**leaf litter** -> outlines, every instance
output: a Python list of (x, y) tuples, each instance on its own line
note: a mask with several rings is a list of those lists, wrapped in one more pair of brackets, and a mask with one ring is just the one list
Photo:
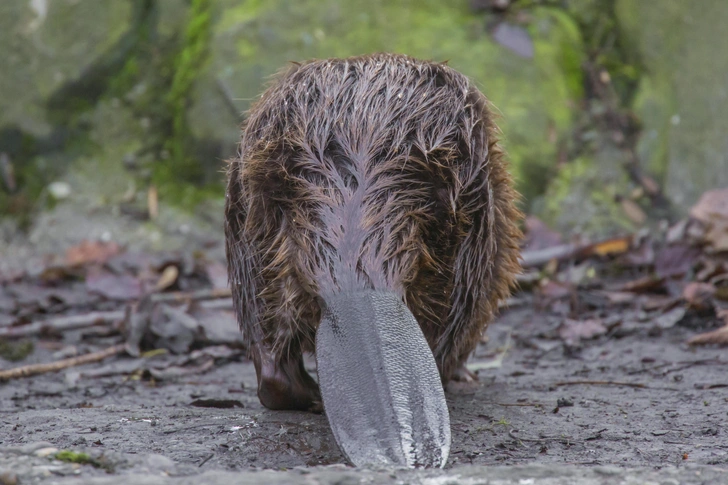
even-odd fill
[[(481, 381), (457, 386), (450, 393), (454, 439), (451, 464), (478, 463), (570, 462), (657, 465), (672, 463), (673, 455), (689, 452), (690, 460), (701, 463), (728, 463), (725, 453), (702, 443), (701, 425), (720, 419), (709, 411), (727, 403), (724, 348), (728, 341), (728, 255), (722, 240), (724, 194), (720, 192), (702, 199), (687, 219), (660, 230), (591, 241), (577, 237), (568, 241), (533, 217), (527, 219), (521, 292), (506, 306), (467, 366)], [(30, 439), (54, 439), (60, 447), (74, 446), (72, 440), (33, 423), (33, 407), (52, 409), (80, 408), (102, 412), (121, 403), (142, 419), (129, 422), (163, 421), (188, 443), (184, 451), (161, 445), (174, 460), (227, 468), (301, 466), (343, 462), (322, 416), (265, 411), (257, 400), (255, 375), (233, 312), (224, 261), (208, 259), (203, 251), (185, 254), (131, 252), (112, 243), (88, 241), (48, 259), (43, 269), (0, 276), (0, 339), (14, 346), (26, 341), (36, 344), (22, 362), (0, 361), (0, 411), (13, 410), (25, 419), (6, 439), (9, 444)], [(154, 428), (131, 432), (107, 428), (88, 441), (146, 451)], [(196, 428), (195, 422), (212, 409), (226, 417), (219, 430), (232, 429), (240, 419), (247, 434), (229, 433), (221, 444), (214, 424)], [(644, 447), (644, 454), (614, 451), (618, 443)], [(195, 448), (198, 440), (217, 440), (211, 459), (209, 447)], [(556, 438), (515, 439), (516, 428), (531, 436), (560, 436)], [(89, 426), (68, 414), (71, 426)], [(305, 365), (315, 377), (315, 362), (308, 358)], [(640, 429), (657, 441), (644, 442)], [(39, 431), (24, 432), (26, 425)]]

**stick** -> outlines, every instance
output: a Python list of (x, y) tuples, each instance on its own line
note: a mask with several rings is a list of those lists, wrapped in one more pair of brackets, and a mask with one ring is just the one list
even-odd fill
[(125, 351), (125, 344), (119, 344), (103, 350), (72, 358), (65, 359), (50, 363), (42, 364), (35, 364), (9, 369), (4, 371), (0, 371), (0, 381), (26, 377), (46, 373), (59, 371), (68, 368), (96, 362), (100, 361)]
[[(19, 326), (0, 328), (0, 338), (13, 339), (34, 336), (50, 330), (59, 332), (88, 327), (101, 323), (108, 323), (125, 318), (125, 310), (105, 312), (92, 312), (87, 314), (56, 317)], [(177, 292), (154, 294), (150, 297), (152, 302), (183, 302), (189, 300), (212, 300), (223, 299), (219, 301), (202, 302), (202, 307), (212, 309), (232, 309), (231, 293), (229, 289), (206, 289), (187, 292)]]
[(539, 250), (525, 251), (521, 253), (522, 260), (521, 265), (524, 268), (530, 268), (542, 266), (554, 259), (559, 262), (571, 259), (579, 260), (594, 256), (602, 256), (608, 254), (620, 254), (626, 252), (632, 240), (631, 236), (611, 238), (592, 243), (574, 244), (564, 244)]
[(0, 328), (0, 338), (17, 338), (33, 336), (49, 330), (62, 331), (88, 327), (100, 323), (112, 322), (124, 318), (125, 312), (122, 310), (119, 311), (99, 312), (92, 312), (87, 314), (56, 317), (16, 327), (8, 327)]
[(646, 384), (637, 383), (614, 381), (609, 381), (587, 380), (581, 380), (577, 381), (568, 381), (558, 382), (553, 385), (559, 386), (578, 385), (604, 385), (625, 386), (637, 388), (647, 388)]
[(152, 302), (183, 302), (187, 300), (205, 300), (229, 297), (231, 296), (231, 290), (227, 288), (219, 288), (215, 289), (207, 289), (185, 292), (176, 292), (153, 294), (150, 298)]

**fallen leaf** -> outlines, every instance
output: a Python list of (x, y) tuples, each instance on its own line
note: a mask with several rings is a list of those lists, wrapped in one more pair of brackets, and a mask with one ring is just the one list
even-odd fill
[(640, 293), (648, 292), (660, 289), (664, 286), (664, 279), (651, 276), (646, 276), (622, 284), (613, 289), (617, 291), (622, 291)]
[(100, 295), (111, 300), (132, 300), (140, 298), (142, 294), (142, 286), (140, 281), (136, 278), (127, 274), (118, 275), (101, 270), (91, 272), (86, 278), (86, 287), (89, 292)]
[(680, 303), (680, 300), (673, 297), (660, 295), (650, 295), (645, 297), (641, 306), (643, 310), (648, 311), (662, 310), (665, 311), (672, 308), (677, 304)]
[(704, 223), (706, 227), (706, 231), (704, 235), (704, 242), (715, 252), (728, 251), (728, 188), (723, 188), (709, 191), (703, 194), (696, 205), (691, 208), (690, 215), (695, 219)]
[(682, 276), (691, 270), (700, 254), (700, 250), (695, 247), (682, 244), (677, 244), (662, 248), (655, 256), (655, 273), (658, 277), (671, 278)]
[(607, 330), (600, 319), (589, 319), (581, 321), (566, 319), (559, 329), (559, 335), (564, 341), (572, 345), (577, 343), (581, 340), (587, 340), (606, 334)]
[(155, 290), (160, 291), (164, 290), (170, 287), (176, 283), (179, 276), (179, 268), (174, 265), (169, 265), (165, 267), (155, 285)]
[(716, 221), (711, 224), (705, 235), (705, 241), (709, 246), (712, 251), (717, 253), (720, 252), (728, 251), (728, 220), (719, 220), (721, 221)]
[(217, 289), (224, 289), (228, 288), (228, 281), (227, 268), (225, 265), (218, 263), (209, 263), (205, 265), (205, 272), (213, 287)]
[(572, 286), (568, 283), (564, 283), (552, 280), (544, 280), (540, 286), (539, 291), (542, 297), (550, 300), (563, 298), (571, 295), (573, 290)]
[(647, 216), (640, 206), (634, 201), (630, 199), (626, 198), (621, 198), (620, 203), (621, 207), (628, 219), (638, 225), (642, 225), (647, 220)]
[(154, 348), (164, 348), (169, 350), (175, 354), (183, 354), (187, 353), (195, 342), (199, 340), (200, 336), (200, 329), (197, 320), (186, 312), (184, 308), (180, 307), (174, 307), (164, 304), (157, 304), (151, 314), (151, 323), (148, 330), (157, 337), (154, 343)]
[(666, 242), (671, 245), (680, 242), (684, 242), (687, 231), (688, 219), (683, 219), (668, 228), (665, 237)]
[(543, 222), (539, 219), (533, 216), (527, 216), (525, 220), (525, 234), (523, 244), (523, 248), (532, 251), (544, 249), (562, 244), (562, 238), (560, 234), (552, 230)]
[(699, 282), (689, 282), (682, 291), (682, 296), (691, 308), (699, 309), (708, 307), (711, 297), (716, 293), (716, 289), (712, 284)]
[(641, 242), (638, 247), (633, 249), (625, 254), (623, 258), (626, 263), (635, 266), (650, 266), (654, 264), (655, 254), (653, 241), (649, 238), (644, 238)]
[(704, 345), (711, 344), (728, 345), (728, 325), (727, 325), (716, 330), (697, 335), (688, 340), (688, 345)]
[(214, 367), (214, 359), (209, 358), (199, 364), (191, 366), (181, 366), (177, 365), (164, 368), (153, 368), (147, 369), (152, 377), (158, 380), (170, 380), (192, 375), (206, 372)]
[(690, 209), (690, 215), (694, 218), (703, 222), (709, 223), (717, 219), (723, 219), (728, 220), (728, 186), (726, 188), (711, 190), (704, 193), (696, 204)]
[(242, 334), (240, 330), (234, 313), (230, 311), (213, 310), (197, 307), (191, 310), (191, 314), (199, 324), (205, 337), (209, 343), (218, 344), (224, 344), (236, 347), (241, 347), (244, 342)]
[(113, 242), (91, 241), (85, 240), (78, 244), (68, 249), (65, 255), (65, 264), (69, 266), (78, 266), (93, 263), (104, 263), (113, 256), (118, 255), (121, 251), (121, 247), (117, 244)]
[(664, 330), (674, 327), (684, 317), (686, 312), (686, 308), (682, 307), (677, 307), (652, 320), (652, 323), (657, 327)]
[(615, 304), (622, 304), (629, 303), (633, 302), (636, 298), (635, 294), (631, 292), (612, 292), (608, 291), (603, 294), (606, 296), (610, 303)]
[(615, 238), (599, 242), (589, 247), (587, 251), (587, 255), (592, 255), (605, 256), (611, 254), (616, 254), (625, 253), (629, 248), (632, 240), (632, 236), (627, 236), (623, 237)]
[(649, 195), (653, 196), (658, 195), (660, 191), (660, 187), (658, 183), (652, 178), (646, 175), (642, 175), (640, 178), (640, 184)]

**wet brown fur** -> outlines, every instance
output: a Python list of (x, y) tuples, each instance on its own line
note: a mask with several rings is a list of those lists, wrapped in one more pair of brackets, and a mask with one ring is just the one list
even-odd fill
[[(444, 383), (455, 377), (496, 312), (498, 301), (507, 298), (519, 270), (518, 251), (520, 212), (488, 101), (466, 77), (444, 64), (419, 61), (405, 56), (383, 54), (345, 59), (318, 60), (294, 65), (278, 76), (250, 111), (244, 128), (238, 157), (229, 164), (225, 227), (230, 280), (238, 321), (251, 350), (263, 345), (273, 366), (288, 359), (299, 363), (302, 351), (314, 351), (315, 333), (320, 317), (319, 297), (351, 285), (399, 292), (418, 321), (434, 353)], [(260, 355), (256, 362), (260, 381)]]

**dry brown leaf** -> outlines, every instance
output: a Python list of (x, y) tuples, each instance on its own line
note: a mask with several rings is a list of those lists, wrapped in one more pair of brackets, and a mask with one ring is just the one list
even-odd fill
[(573, 287), (569, 284), (551, 280), (544, 280), (539, 289), (541, 296), (549, 300), (562, 298), (572, 295)]
[(716, 293), (716, 289), (712, 284), (699, 282), (689, 282), (682, 291), (682, 296), (691, 308), (697, 308), (695, 309), (705, 308), (709, 305), (711, 297)]
[(227, 268), (225, 265), (218, 263), (209, 263), (205, 265), (205, 272), (213, 287), (217, 289), (223, 289), (228, 288), (228, 281)]
[(147, 198), (149, 218), (152, 220), (157, 219), (159, 211), (158, 198), (158, 192), (156, 186), (152, 185), (148, 188)]
[(588, 255), (594, 254), (593, 255), (603, 256), (611, 254), (616, 254), (625, 253), (629, 248), (632, 240), (632, 236), (621, 237), (602, 241), (591, 246), (588, 252)]
[(589, 319), (581, 321), (566, 319), (563, 324), (559, 329), (559, 335), (564, 341), (572, 345), (582, 340), (592, 339), (605, 334), (607, 330), (600, 319)]
[(91, 263), (103, 263), (112, 257), (120, 253), (121, 249), (119, 245), (113, 242), (91, 241), (85, 240), (78, 244), (68, 249), (65, 256), (65, 264), (69, 266), (79, 266)]
[(523, 248), (533, 251), (555, 246), (562, 244), (562, 238), (560, 234), (552, 230), (543, 222), (539, 219), (533, 216), (527, 216), (525, 220), (525, 235), (523, 243)]
[(709, 344), (728, 345), (728, 325), (727, 325), (716, 330), (697, 335), (689, 339), (687, 343), (690, 345), (705, 345)]
[(629, 303), (633, 302), (636, 298), (635, 294), (631, 292), (614, 292), (608, 291), (604, 293), (610, 303), (617, 304), (622, 304)]
[(613, 290), (620, 291), (640, 293), (647, 292), (663, 288), (664, 284), (664, 279), (651, 276), (646, 276), (622, 284)]
[(728, 251), (728, 220), (715, 220), (709, 227), (705, 235), (705, 242), (709, 245), (713, 252), (719, 252)]
[(684, 318), (687, 309), (681, 306), (673, 309), (663, 314), (652, 320), (655, 326), (660, 328), (664, 330), (674, 327), (678, 322)]
[(86, 278), (86, 289), (91, 293), (100, 295), (111, 300), (131, 300), (138, 299), (142, 294), (142, 286), (140, 281), (136, 278), (127, 274), (118, 275), (104, 271), (92, 271)]
[(717, 189), (705, 192), (696, 204), (690, 211), (690, 215), (694, 218), (706, 223), (711, 223), (717, 219), (728, 220), (728, 187), (721, 189)]
[(636, 224), (641, 225), (647, 220), (647, 216), (640, 206), (634, 201), (630, 199), (626, 198), (622, 198), (620, 202), (621, 207), (625, 214), (630, 220)]
[(693, 268), (697, 259), (700, 255), (700, 250), (692, 246), (680, 244), (663, 247), (655, 256), (655, 272), (658, 277), (675, 277), (682, 276)]
[(727, 188), (712, 190), (705, 193), (691, 210), (689, 215), (706, 225), (706, 231), (704, 237), (705, 241), (714, 252), (728, 251), (728, 186)]
[(643, 174), (640, 178), (641, 185), (649, 195), (654, 196), (660, 193), (660, 187), (658, 183), (652, 178)]
[(155, 291), (161, 291), (170, 287), (175, 284), (179, 276), (179, 268), (174, 265), (169, 265), (164, 268), (162, 273), (157, 281), (155, 285)]

